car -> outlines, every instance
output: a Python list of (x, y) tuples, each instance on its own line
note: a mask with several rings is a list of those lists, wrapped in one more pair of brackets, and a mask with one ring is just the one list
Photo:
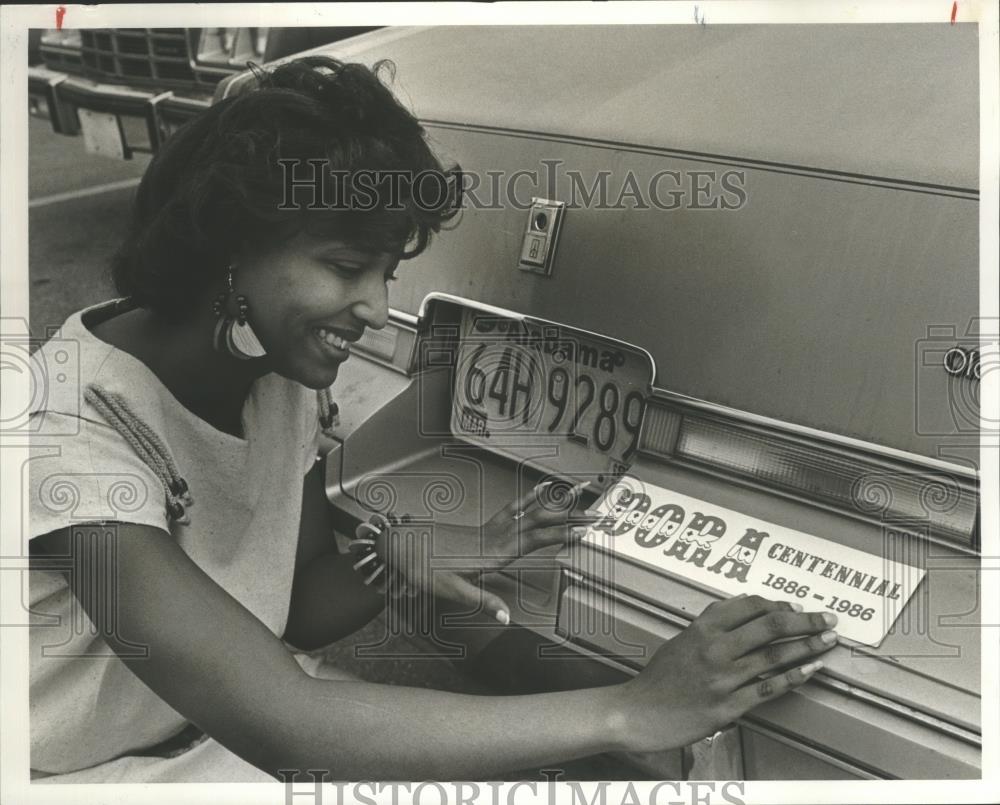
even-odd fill
[(371, 27), (257, 28), (89, 29), (68, 28), (33, 31), (28, 70), (30, 114), (48, 119), (56, 133), (82, 136), (88, 152), (127, 160), (135, 153), (154, 153), (171, 132), (209, 106), (219, 80), (245, 69), (248, 61), (266, 62), (303, 49), (370, 31)]
[[(977, 36), (975, 26), (838, 25), (586, 26), (389, 27), (307, 51), (366, 64), (391, 59), (404, 94), (437, 150), (461, 167), (461, 222), (400, 271), (387, 328), (364, 335), (332, 390), (342, 414), (325, 456), (329, 501), (345, 538), (375, 513), (391, 509), (399, 518), (396, 533), (432, 531), (439, 518), (473, 525), (544, 479), (554, 494), (580, 494), (605, 517), (573, 548), (532, 554), (484, 581), (511, 606), (512, 625), (500, 628), (485, 613), (453, 612), (442, 603), (433, 617), (391, 616), (386, 641), (356, 647), (361, 654), (390, 655), (393, 635), (455, 660), (472, 675), (507, 693), (578, 687), (626, 678), (711, 602), (743, 591), (838, 613), (841, 641), (809, 683), (687, 750), (643, 759), (645, 773), (661, 779), (965, 779), (981, 777), (979, 538), (979, 347), (989, 328), (979, 317)], [(237, 95), (253, 78), (245, 73), (224, 79), (215, 98)]]

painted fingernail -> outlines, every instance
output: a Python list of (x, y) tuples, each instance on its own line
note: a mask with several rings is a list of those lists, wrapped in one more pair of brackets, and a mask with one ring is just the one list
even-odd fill
[(510, 622), (510, 616), (508, 612), (504, 610), (500, 610), (496, 613), (495, 617), (497, 621), (504, 625), (508, 625)]
[(829, 630), (824, 632), (820, 635), (820, 639), (827, 644), (834, 644), (837, 640), (837, 634), (834, 630)]
[(823, 616), (824, 623), (829, 627), (832, 627), (836, 625), (838, 621), (838, 619), (836, 615), (832, 613), (824, 613)]
[(804, 611), (804, 607), (800, 603), (796, 602), (789, 602), (789, 606), (791, 607), (794, 612), (800, 613)]
[(800, 667), (800, 671), (804, 676), (808, 676), (823, 667), (824, 663), (821, 661), (816, 661)]

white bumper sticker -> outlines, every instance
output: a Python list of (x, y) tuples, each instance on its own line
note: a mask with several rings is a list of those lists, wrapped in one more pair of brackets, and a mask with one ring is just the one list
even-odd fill
[(925, 570), (761, 520), (625, 476), (593, 508), (605, 516), (591, 527), (583, 541), (599, 548), (683, 578), (728, 595), (757, 594), (770, 599), (797, 602), (808, 611), (830, 611), (838, 615), (838, 635), (870, 646), (878, 646), (925, 575)]

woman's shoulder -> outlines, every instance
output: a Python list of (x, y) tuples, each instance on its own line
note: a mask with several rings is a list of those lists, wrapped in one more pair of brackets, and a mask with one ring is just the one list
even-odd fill
[(103, 423), (96, 423), (86, 417), (58, 412), (45, 412), (44, 419), (38, 423), (38, 432), (32, 434), (32, 454), (23, 479), (27, 489), (29, 539), (76, 523), (114, 520), (153, 526), (170, 531), (162, 480), (120, 435)]
[[(123, 353), (112, 345), (95, 336), (84, 322), (95, 317), (97, 321), (112, 313), (121, 300), (111, 300), (79, 310), (69, 316), (64, 322), (31, 356), (30, 382), (32, 387), (29, 413), (36, 416), (46, 414), (80, 418), (99, 423), (100, 419), (85, 403), (87, 385), (103, 384), (140, 393), (144, 385), (141, 368), (136, 361), (122, 360)], [(32, 431), (38, 432), (37, 422)]]
[(107, 412), (93, 392), (95, 388), (126, 396), (150, 409), (150, 389), (133, 361), (121, 360), (122, 353), (93, 335), (84, 324), (84, 316), (112, 308), (114, 301), (86, 308), (70, 315), (59, 329), (31, 356), (31, 402), (27, 424), (31, 436), (32, 456), (24, 479), (29, 488), (31, 537), (82, 519), (124, 519), (163, 528), (167, 525), (161, 479), (128, 442), (108, 423)]

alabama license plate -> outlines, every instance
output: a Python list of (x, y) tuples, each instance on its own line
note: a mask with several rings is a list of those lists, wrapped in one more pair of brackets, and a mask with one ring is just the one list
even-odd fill
[(120, 120), (117, 115), (89, 110), (81, 108), (77, 110), (85, 148), (88, 153), (120, 159), (125, 159), (127, 152), (124, 136)]
[(621, 472), (636, 452), (647, 393), (653, 375), (650, 357), (640, 350), (553, 324), (491, 316), (467, 309), (464, 314), (457, 360), (451, 431), (489, 447), (527, 459), (544, 454), (553, 458), (545, 463), (568, 471), (594, 465)]

